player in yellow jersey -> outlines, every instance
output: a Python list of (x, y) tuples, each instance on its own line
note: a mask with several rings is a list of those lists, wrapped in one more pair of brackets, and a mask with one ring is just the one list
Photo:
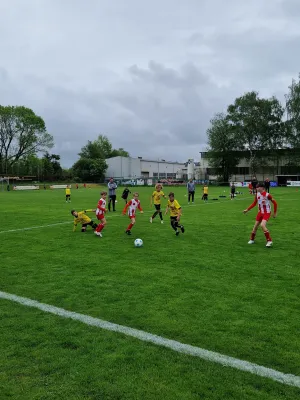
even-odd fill
[(86, 210), (79, 212), (75, 211), (77, 210), (72, 210), (71, 213), (74, 217), (74, 223), (73, 232), (75, 231), (78, 224), (80, 224), (82, 225), (81, 232), (86, 232), (86, 229), (89, 224), (94, 230), (96, 229), (98, 225), (92, 221), (92, 219), (85, 214), (88, 212), (94, 212), (97, 210), (93, 209), (88, 209), (90, 210)]
[(177, 235), (178, 237), (179, 233), (178, 227), (179, 228), (183, 234), (185, 230), (183, 225), (180, 224), (180, 220), (182, 213), (182, 209), (180, 205), (177, 200), (176, 200), (173, 192), (169, 192), (169, 198), (165, 214), (167, 214), (170, 209), (170, 220), (172, 228), (175, 230), (176, 237)]
[(202, 201), (203, 199), (206, 203), (208, 200), (208, 187), (206, 183), (203, 188), (203, 192)]
[(157, 184), (155, 187), (155, 191), (152, 193), (151, 200), (151, 207), (153, 201), (156, 210), (150, 219), (150, 223), (152, 223), (154, 218), (159, 214), (161, 222), (162, 225), (163, 223), (163, 218), (161, 210), (161, 199), (162, 197), (166, 199), (166, 197), (163, 191), (162, 190), (162, 186), (161, 184)]
[(67, 186), (65, 190), (66, 198), (66, 203), (69, 202), (71, 202), (71, 190), (69, 186)]

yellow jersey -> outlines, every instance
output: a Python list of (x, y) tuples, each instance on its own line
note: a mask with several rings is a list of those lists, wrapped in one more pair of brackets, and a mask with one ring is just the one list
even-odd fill
[(71, 189), (70, 188), (66, 188), (65, 191), (65, 192), (66, 195), (70, 195), (71, 193)]
[(152, 197), (155, 205), (160, 205), (161, 203), (161, 198), (165, 196), (164, 192), (162, 191), (155, 191), (152, 193)]
[(206, 185), (203, 189), (203, 193), (206, 194), (208, 194), (208, 188)]
[(170, 216), (173, 217), (177, 217), (179, 215), (179, 211), (181, 208), (181, 207), (177, 200), (175, 198), (174, 201), (170, 202), (172, 201), (168, 200), (168, 206), (170, 210)]
[(86, 212), (91, 212), (94, 210), (86, 210), (84, 211), (78, 212), (78, 217), (75, 217), (74, 220), (74, 231), (78, 223), (84, 224), (88, 224), (87, 223), (91, 222), (91, 218), (86, 215)]

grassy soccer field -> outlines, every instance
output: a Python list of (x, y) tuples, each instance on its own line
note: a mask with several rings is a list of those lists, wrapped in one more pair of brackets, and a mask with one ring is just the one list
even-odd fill
[[(71, 209), (96, 208), (100, 188), (72, 190), (72, 204), (65, 204), (64, 190), (0, 192), (0, 291), (17, 295), (71, 311), (87, 315), (250, 362), (288, 374), (300, 376), (300, 294), (299, 229), (300, 193), (294, 188), (277, 188), (271, 191), (278, 203), (278, 218), (270, 221), (269, 226), (274, 246), (267, 250), (263, 234), (259, 230), (255, 245), (247, 245), (257, 209), (243, 216), (242, 212), (254, 199), (246, 190), (233, 201), (226, 198), (220, 198), (225, 188), (210, 188), (208, 205), (201, 202), (201, 187), (197, 188), (195, 205), (187, 205), (186, 188), (173, 188), (177, 199), (183, 207), (182, 219), (186, 232), (176, 237), (169, 224), (169, 216), (161, 225), (158, 216), (151, 225), (150, 195), (153, 188), (139, 188), (144, 215), (137, 213), (137, 222), (129, 238), (124, 232), (130, 220), (121, 214), (124, 204), (118, 192), (117, 211), (106, 214), (108, 223), (101, 238), (96, 237), (89, 226), (87, 233), (72, 232)], [(170, 399), (234, 399), (238, 400), (283, 399), (295, 400), (300, 397), (300, 389), (246, 372), (145, 342), (121, 333), (112, 332), (0, 298), (0, 399), (113, 399)], [(134, 248), (134, 238), (143, 238), (143, 248)]]

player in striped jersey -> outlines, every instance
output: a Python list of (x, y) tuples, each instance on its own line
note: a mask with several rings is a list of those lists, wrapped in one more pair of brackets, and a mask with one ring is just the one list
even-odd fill
[(127, 235), (131, 235), (131, 230), (135, 223), (136, 222), (135, 217), (136, 209), (138, 208), (142, 214), (143, 212), (143, 211), (140, 204), (139, 195), (136, 191), (133, 195), (133, 199), (128, 202), (125, 207), (123, 211), (123, 215), (126, 215), (126, 211), (131, 221), (125, 232)]
[(259, 183), (256, 187), (257, 192), (254, 201), (247, 209), (242, 212), (246, 213), (257, 205), (258, 205), (258, 212), (254, 226), (248, 244), (254, 244), (255, 237), (259, 226), (261, 226), (267, 241), (266, 247), (271, 247), (273, 243), (269, 231), (266, 226), (267, 222), (270, 218), (272, 209), (271, 202), (274, 207), (273, 217), (275, 218), (277, 214), (277, 203), (270, 194), (266, 192), (264, 183)]
[(101, 232), (104, 228), (106, 224), (105, 212), (106, 213), (107, 212), (106, 205), (106, 201), (107, 193), (106, 191), (102, 191), (100, 200), (98, 202), (96, 212), (96, 216), (98, 221), (100, 221), (97, 227), (94, 232), (97, 236), (102, 237), (102, 233)]

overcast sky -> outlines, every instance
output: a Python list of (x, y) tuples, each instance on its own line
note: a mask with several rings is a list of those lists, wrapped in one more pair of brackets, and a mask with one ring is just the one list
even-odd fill
[(115, 148), (123, 147), (134, 157), (139, 156), (184, 161), (190, 158), (198, 159), (200, 151), (206, 150), (206, 130), (214, 113), (224, 110), (238, 96), (249, 90), (258, 90), (262, 96), (276, 95), (282, 99), (293, 78), (297, 78), (300, 68), (300, 0), (160, 0), (85, 0), (0, 0), (0, 105), (25, 105), (44, 118), (48, 131), (55, 137), (55, 146), (50, 152), (61, 154), (63, 166), (69, 167), (77, 160), (80, 149), (87, 141), (95, 139), (100, 133), (107, 135)]

